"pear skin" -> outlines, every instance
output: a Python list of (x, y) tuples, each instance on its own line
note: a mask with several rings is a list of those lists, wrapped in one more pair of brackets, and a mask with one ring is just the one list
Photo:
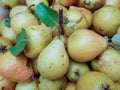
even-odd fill
[(58, 79), (62, 77), (67, 73), (69, 66), (69, 58), (67, 52), (66, 52), (64, 44), (62, 40), (61, 41), (58, 37), (54, 39), (53, 40), (49, 45), (45, 47), (38, 57), (37, 64), (38, 69), (40, 73), (42, 76), (47, 78), (50, 79), (55, 80), (53, 79)]
[(33, 74), (33, 71), (31, 66), (29, 62), (28, 64), (28, 59), (23, 55), (21, 54), (17, 56), (13, 56), (10, 51), (7, 51), (6, 53), (0, 56), (0, 74), (7, 79), (14, 82), (21, 82), (30, 81)]
[(103, 73), (94, 71), (91, 71), (87, 72), (85, 74), (81, 75), (81, 76), (78, 80), (76, 86), (76, 90), (117, 90), (115, 85), (111, 78), (107, 75)]
[(93, 69), (93, 70), (105, 73), (106, 74), (111, 77), (113, 81), (117, 81), (120, 80), (120, 76), (119, 78), (120, 74), (119, 72), (120, 68), (120, 53), (118, 51), (111, 47), (107, 47), (107, 49), (92, 61), (91, 60), (91, 65)]

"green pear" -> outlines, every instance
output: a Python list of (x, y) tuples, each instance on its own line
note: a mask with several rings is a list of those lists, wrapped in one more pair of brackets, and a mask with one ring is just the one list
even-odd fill
[(50, 28), (49, 28), (42, 24), (43, 25), (31, 25), (30, 27), (26, 28), (27, 38), (28, 42), (26, 48), (25, 46), (24, 52), (25, 56), (27, 56), (29, 58), (37, 58), (39, 54), (43, 49), (44, 47), (48, 45), (51, 40), (52, 42), (52, 34)]
[(15, 90), (16, 84), (16, 83), (8, 80), (0, 75), (0, 90)]
[(67, 77), (70, 81), (75, 82), (77, 82), (78, 78), (83, 74), (86, 72), (90, 71), (90, 70), (87, 64), (82, 62), (78, 62), (71, 60), (70, 61), (69, 69), (67, 73)]
[(107, 75), (103, 73), (94, 71), (90, 71), (88, 72), (87, 72), (82, 75), (81, 76), (78, 80), (76, 86), (76, 90), (117, 90), (115, 85), (111, 78)]
[(38, 84), (39, 90), (64, 90), (64, 89), (66, 85), (66, 79), (67, 78), (63, 77), (59, 79), (54, 80), (50, 80), (42, 76), (39, 77), (40, 83)]
[(0, 37), (0, 57), (2, 55), (7, 51), (13, 46), (11, 42), (9, 42), (11, 41), (1, 36)]
[(120, 53), (115, 49), (111, 47), (108, 47), (107, 49), (92, 61), (91, 60), (91, 65), (93, 69), (93, 70), (102, 72), (106, 74), (111, 77), (113, 81), (117, 81), (120, 80), (120, 71), (119, 73), (120, 67)]
[(38, 55), (37, 66), (39, 71), (42, 76), (47, 78), (50, 79), (55, 80), (53, 79), (58, 79), (62, 77), (67, 73), (69, 66), (69, 58), (64, 45), (63, 41), (57, 37), (58, 38), (54, 38), (52, 42), (51, 40), (51, 43), (43, 49), (39, 56)]
[(33, 81), (28, 81), (30, 82), (21, 82), (17, 83), (15, 90), (39, 90), (38, 87), (37, 83)]

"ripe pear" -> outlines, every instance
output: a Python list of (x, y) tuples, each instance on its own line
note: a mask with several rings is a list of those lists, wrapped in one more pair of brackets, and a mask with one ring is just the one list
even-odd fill
[(6, 79), (0, 75), (0, 90), (15, 90), (16, 84), (15, 82), (10, 81)]
[(42, 76), (39, 77), (40, 83), (38, 84), (39, 90), (64, 90), (66, 85), (66, 79), (67, 78), (63, 77), (59, 79), (54, 80), (50, 80)]
[(71, 34), (68, 38), (67, 43), (67, 50), (70, 57), (74, 60), (80, 62), (87, 62), (92, 60), (93, 59), (106, 49), (107, 45), (107, 43), (105, 39), (100, 35), (90, 30), (86, 29), (80, 29), (78, 30), (77, 30)]
[(120, 76), (119, 78), (120, 74), (119, 72), (120, 68), (120, 53), (117, 51), (115, 51), (117, 50), (111, 47), (107, 47), (107, 49), (92, 61), (91, 60), (91, 65), (93, 69), (94, 70), (102, 72), (106, 74), (111, 77), (113, 81), (115, 81), (120, 80)]
[(28, 81), (30, 82), (21, 82), (17, 83), (15, 90), (39, 90), (38, 87), (37, 83), (33, 81)]
[(76, 90), (76, 83), (71, 82), (67, 82), (65, 89), (66, 90)]
[(26, 56), (29, 58), (37, 58), (39, 54), (50, 42), (51, 40), (52, 42), (52, 34), (50, 28), (47, 27), (42, 24), (43, 25), (32, 25), (27, 28), (26, 29), (27, 39), (28, 41), (26, 46), (24, 50), (25, 57)]
[(103, 73), (94, 71), (91, 71), (87, 72), (85, 74), (81, 75), (81, 76), (78, 80), (76, 86), (76, 90), (117, 90), (115, 85), (111, 78), (107, 75)]
[(0, 56), (0, 75), (1, 75), (7, 79), (14, 82), (23, 82), (30, 81), (32, 76), (33, 76), (33, 71), (31, 65), (28, 60), (22, 53), (17, 56), (13, 56), (10, 51), (7, 51), (6, 53)]
[(21, 31), (21, 28), (26, 28), (32, 25), (38, 25), (39, 24), (37, 19), (32, 13), (28, 12), (23, 12), (21, 13), (20, 13), (11, 18), (10, 23), (11, 23), (11, 27), (14, 31), (16, 35)]
[(120, 10), (112, 6), (108, 5), (104, 6), (101, 8), (95, 11), (93, 15), (93, 26), (94, 28), (99, 34), (104, 35), (111, 37), (115, 34), (116, 34), (118, 28), (120, 24), (120, 16), (119, 18), (120, 14)]
[(48, 46), (45, 47), (42, 51), (38, 57), (37, 64), (38, 69), (40, 73), (42, 76), (52, 80), (61, 78), (62, 77), (67, 73), (69, 66), (69, 58), (63, 42), (62, 40), (61, 40), (57, 37), (53, 39), (48, 45)]
[(0, 37), (0, 57), (2, 55), (10, 49), (13, 45), (9, 40), (1, 36)]
[(86, 72), (90, 71), (90, 70), (87, 64), (83, 62), (78, 62), (71, 60), (70, 61), (69, 69), (67, 73), (67, 77), (70, 81), (75, 82), (77, 82), (78, 78), (83, 74)]

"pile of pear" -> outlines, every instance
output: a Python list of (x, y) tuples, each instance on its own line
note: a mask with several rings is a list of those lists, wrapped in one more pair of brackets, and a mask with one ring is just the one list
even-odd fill
[[(120, 90), (120, 52), (117, 50), (110, 44), (111, 40), (107, 40), (112, 38), (115, 34), (120, 33), (120, 0), (114, 0), (114, 2), (111, 0), (57, 0), (54, 2), (54, 6), (52, 6), (52, 0), (12, 0), (14, 1), (7, 0), (4, 2), (1, 0), (0, 3), (0, 10), (4, 9), (3, 11), (3, 15), (0, 19), (0, 90)], [(64, 20), (63, 25), (63, 34), (58, 34), (58, 26), (52, 27), (48, 27), (43, 23), (39, 21), (35, 14), (35, 9), (36, 5), (41, 2), (57, 11), (61, 6), (63, 9)], [(8, 50), (16, 44), (16, 36), (21, 32), (21, 28), (25, 29), (27, 37), (27, 44), (25, 48), (19, 55), (15, 56)], [(10, 26), (8, 25), (9, 23), (10, 20)], [(107, 39), (104, 37), (108, 37)]]

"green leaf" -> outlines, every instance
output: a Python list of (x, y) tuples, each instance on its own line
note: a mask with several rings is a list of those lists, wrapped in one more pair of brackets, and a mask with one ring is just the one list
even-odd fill
[(112, 43), (115, 45), (120, 46), (120, 34), (115, 34), (112, 38)]
[(58, 26), (59, 19), (58, 15), (59, 16), (57, 11), (43, 4), (45, 3), (42, 2), (40, 3), (36, 6), (35, 13), (38, 19), (42, 22), (47, 26), (50, 27)]
[(15, 56), (19, 55), (24, 49), (27, 43), (27, 38), (25, 29), (22, 28), (22, 31), (19, 33), (18, 34), (16, 38), (16, 45), (14, 47), (10, 48), (10, 52)]
[(10, 19), (6, 19), (4, 23), (6, 25), (4, 26), (11, 27), (10, 23)]

